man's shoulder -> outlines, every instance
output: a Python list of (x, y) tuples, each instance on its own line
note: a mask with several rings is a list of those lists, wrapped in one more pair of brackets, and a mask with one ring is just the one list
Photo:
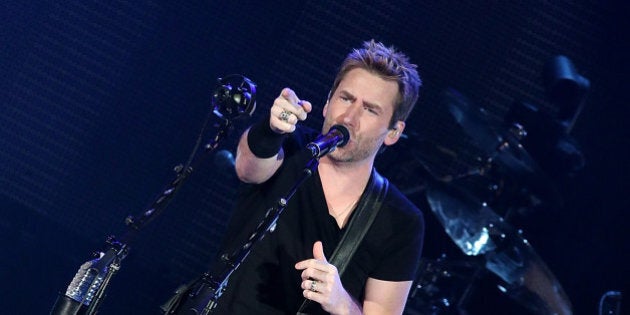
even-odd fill
[(386, 199), (387, 204), (396, 208), (403, 210), (412, 214), (416, 214), (421, 215), (422, 211), (400, 191), (396, 185), (390, 182)]

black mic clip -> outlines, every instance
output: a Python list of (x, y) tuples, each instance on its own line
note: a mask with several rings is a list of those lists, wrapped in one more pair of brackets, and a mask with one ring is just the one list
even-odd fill
[(212, 97), (213, 113), (219, 117), (224, 119), (229, 120), (246, 115), (251, 116), (256, 108), (256, 85), (249, 79), (241, 75), (232, 74), (226, 77), (218, 79), (218, 83), (213, 92)]

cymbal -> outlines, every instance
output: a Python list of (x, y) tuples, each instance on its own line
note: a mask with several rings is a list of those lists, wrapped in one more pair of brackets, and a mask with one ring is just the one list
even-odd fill
[(442, 182), (449, 182), (455, 179), (480, 173), (480, 169), (473, 169), (465, 163), (455, 150), (437, 142), (425, 139), (418, 139), (407, 150), (412, 156), (432, 178)]
[(477, 147), (486, 154), (486, 159), (497, 159), (506, 163), (508, 167), (523, 168), (527, 170), (533, 170), (535, 162), (518, 142), (515, 136), (510, 136), (511, 134), (502, 126), (492, 123), (487, 112), (484, 108), (475, 105), (466, 97), (455, 89), (449, 88), (444, 92), (444, 99), (449, 111), (457, 123), (470, 138)]
[(559, 282), (548, 267), (535, 251), (529, 242), (519, 232), (515, 232), (511, 227), (503, 227), (498, 229), (504, 243), (497, 249), (486, 254), (486, 268), (492, 272), (505, 282), (505, 286), (499, 288), (510, 297), (537, 314), (572, 314), (571, 303)]
[(470, 136), (480, 149), (487, 153), (494, 152), (502, 140), (501, 136), (494, 130), (488, 114), (484, 108), (476, 106), (466, 97), (458, 91), (452, 88), (448, 88), (444, 93), (444, 100), (449, 111), (456, 121), (462, 128), (464, 132)]
[(473, 256), (481, 256), (485, 258), (485, 268), (496, 275), (504, 282), (503, 291), (516, 301), (540, 314), (571, 314), (571, 304), (558, 281), (541, 258), (537, 254), (529, 242), (523, 238), (522, 233), (514, 228), (485, 203), (475, 198), (460, 187), (437, 183), (427, 188), (427, 199), (431, 209), (443, 226), (447, 234), (466, 255)]
[(453, 185), (447, 185), (436, 183), (428, 187), (426, 192), (427, 200), (431, 209), (449, 236), (462, 251), (465, 255), (474, 256), (480, 255), (495, 249), (497, 246), (490, 237), (488, 227), (493, 224), (497, 224), (503, 220), (500, 216), (484, 203), (473, 197), (467, 192)]
[(551, 179), (527, 151), (520, 142), (520, 138), (526, 136), (526, 130), (517, 124), (507, 127), (502, 124), (491, 123), (488, 113), (482, 108), (475, 105), (459, 92), (452, 88), (445, 91), (444, 98), (447, 106), (452, 116), (465, 133), (472, 139), (474, 144), (486, 155), (478, 158), (484, 165), (480, 166), (487, 173), (493, 172), (498, 176), (504, 178), (511, 178), (521, 186), (525, 186), (529, 192), (538, 194), (537, 198), (556, 206), (561, 204), (559, 192)]

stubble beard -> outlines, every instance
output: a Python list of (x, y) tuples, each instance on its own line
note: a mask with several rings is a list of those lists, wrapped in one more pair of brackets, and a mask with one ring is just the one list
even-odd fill
[[(352, 141), (352, 132), (350, 132), (350, 137), (344, 147), (336, 148), (334, 151), (327, 154), (329, 159), (334, 162), (342, 165), (365, 160), (375, 155), (382, 145), (384, 137), (378, 138), (379, 137), (366, 139), (356, 138)], [(333, 122), (325, 120), (324, 124), (323, 133), (328, 132), (333, 125)]]
[(354, 141), (349, 141), (344, 147), (338, 148), (332, 152), (328, 154), (330, 159), (335, 162), (340, 163), (351, 163), (356, 162), (363, 161), (372, 157), (378, 149), (380, 147), (378, 138), (372, 138), (368, 139), (357, 139)]

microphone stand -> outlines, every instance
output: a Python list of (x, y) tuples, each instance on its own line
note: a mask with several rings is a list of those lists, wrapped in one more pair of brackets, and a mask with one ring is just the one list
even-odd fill
[[(221, 119), (221, 123), (214, 126), (219, 130), (211, 142), (205, 145), (205, 154), (198, 156), (197, 153), (212, 115), (207, 118), (202, 128), (191, 155), (185, 165), (179, 165), (175, 167), (176, 175), (163, 191), (139, 217), (129, 216), (124, 220), (128, 229), (121, 242), (113, 236), (109, 236), (106, 241), (106, 251), (95, 253), (96, 257), (83, 264), (71, 282), (65, 294), (59, 296), (50, 313), (56, 315), (96, 314), (105, 296), (106, 289), (114, 274), (120, 270), (122, 260), (128, 255), (129, 246), (139, 231), (163, 212), (195, 168), (225, 139), (232, 128), (232, 119), (245, 113), (251, 115), (255, 108), (255, 84), (245, 77), (237, 75), (230, 75), (223, 79), (219, 78), (219, 86), (214, 90), (212, 102), (214, 106), (213, 113)], [(242, 80), (239, 86), (233, 88), (234, 80)]]
[(220, 258), (225, 265), (219, 275), (215, 276), (207, 272), (192, 282), (177, 289), (174, 296), (161, 307), (165, 314), (177, 314), (181, 311), (188, 315), (190, 310), (195, 314), (209, 315), (216, 308), (217, 302), (227, 285), (229, 278), (232, 274), (248, 256), (256, 245), (267, 235), (274, 231), (278, 220), (290, 200), (298, 189), (313, 173), (317, 168), (319, 161), (315, 155), (307, 163), (300, 177), (289, 190), (287, 194), (278, 199), (276, 205), (268, 209), (265, 216), (243, 246), (230, 255), (224, 253)]
[(97, 257), (83, 264), (73, 279), (65, 295), (59, 297), (50, 314), (95, 314), (100, 306), (105, 295), (105, 291), (112, 277), (120, 269), (122, 260), (127, 256), (129, 249), (128, 243), (131, 243), (140, 230), (163, 212), (179, 190), (192, 173), (193, 165), (197, 165), (216, 148), (225, 137), (231, 127), (231, 122), (225, 119), (219, 127), (219, 131), (211, 143), (207, 144), (205, 154), (189, 162), (185, 166), (179, 165), (175, 168), (176, 176), (144, 212), (137, 218), (129, 215), (125, 220), (128, 230), (119, 242), (114, 236), (109, 236), (106, 241), (107, 250), (97, 253)]

